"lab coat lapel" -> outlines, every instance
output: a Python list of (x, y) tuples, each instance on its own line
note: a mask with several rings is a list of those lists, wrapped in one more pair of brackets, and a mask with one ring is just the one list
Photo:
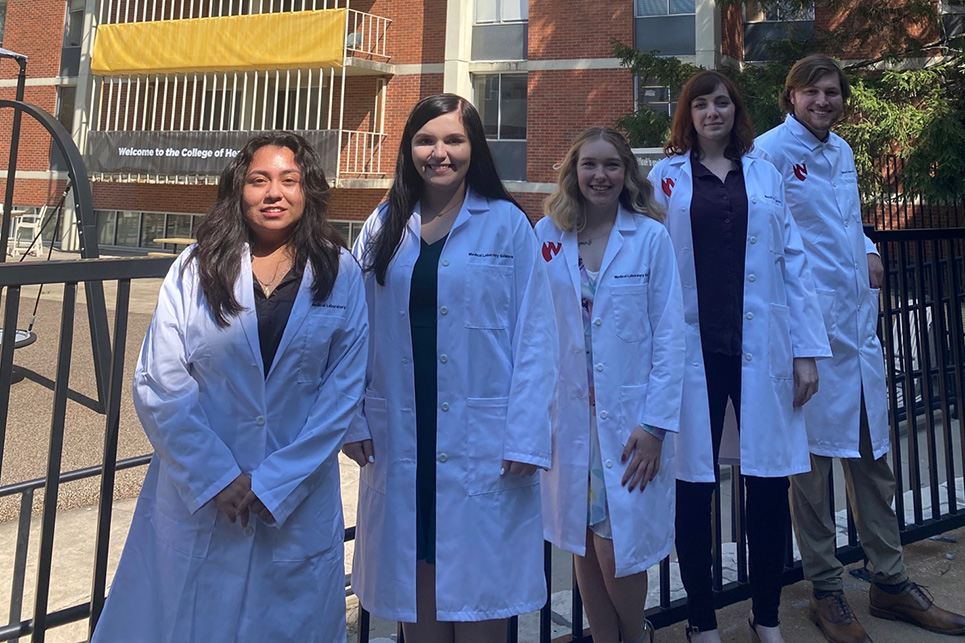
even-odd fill
[(235, 298), (241, 305), (242, 309), (238, 316), (238, 322), (242, 327), (260, 372), (264, 373), (264, 367), (259, 341), (257, 316), (254, 299), (253, 284), (253, 277), (250, 253), (247, 244), (242, 254), (242, 263), (241, 272), (235, 284)]
[(601, 280), (616, 257), (624, 242), (624, 234), (632, 230), (635, 226), (633, 221), (622, 206), (618, 206), (617, 216), (610, 234), (602, 262), (599, 275)]
[(271, 376), (291, 342), (293, 337), (297, 335), (302, 324), (305, 320), (312, 304), (312, 292), (313, 274), (310, 263), (306, 263), (301, 279), (300, 285), (292, 309), (269, 372), (267, 377)]
[(561, 238), (563, 256), (566, 262), (567, 272), (571, 279), (578, 301), (582, 295), (581, 277), (579, 271), (579, 253), (577, 233), (574, 231), (563, 231)]

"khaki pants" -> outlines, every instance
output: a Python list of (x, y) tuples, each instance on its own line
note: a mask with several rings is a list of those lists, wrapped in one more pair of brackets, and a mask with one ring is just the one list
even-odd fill
[[(895, 584), (907, 580), (896, 516), (892, 506), (896, 485), (886, 455), (874, 460), (864, 403), (862, 399), (859, 451), (861, 458), (842, 458), (847, 495), (850, 502), (860, 543), (874, 570), (874, 581), (880, 584)], [(811, 472), (791, 477), (791, 515), (806, 577), (818, 591), (838, 591), (843, 589), (843, 566), (836, 557), (836, 530), (832, 515), (827, 482), (833, 458), (811, 454)]]

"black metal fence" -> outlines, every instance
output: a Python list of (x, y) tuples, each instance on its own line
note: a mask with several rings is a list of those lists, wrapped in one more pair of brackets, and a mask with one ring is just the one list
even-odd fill
[(948, 228), (965, 227), (965, 195), (959, 195), (958, 198), (945, 200), (925, 199), (920, 195), (905, 188), (903, 179), (904, 169), (904, 161), (899, 155), (883, 155), (875, 160), (874, 166), (881, 178), (881, 184), (875, 199), (864, 206), (864, 221), (879, 230)]
[[(23, 286), (39, 284), (62, 287), (63, 300), (46, 477), (0, 486), (0, 497), (21, 497), (8, 625), (0, 627), (0, 642), (30, 636), (30, 641), (43, 642), (48, 629), (88, 618), (90, 631), (103, 606), (108, 580), (107, 564), (115, 472), (148, 463), (149, 456), (116, 461), (121, 399), (128, 389), (124, 363), (132, 280), (163, 277), (172, 258), (150, 258), (0, 265), (0, 287), (5, 295), (2, 343), (0, 350), (0, 461), (2, 465), (14, 359), (14, 336)], [(880, 333), (884, 346), (889, 388), (893, 466), (900, 486), (896, 504), (903, 542), (910, 542), (965, 525), (965, 499), (957, 488), (965, 465), (965, 455), (960, 404), (965, 394), (963, 327), (965, 322), (965, 229), (886, 231), (873, 233), (888, 271), (882, 294)], [(105, 413), (103, 465), (61, 473), (77, 283), (109, 281), (117, 281), (112, 349)], [(58, 491), (63, 483), (100, 475), (100, 497), (89, 601), (53, 611), (48, 610)], [(743, 494), (739, 467), (725, 467), (714, 511), (715, 542), (714, 573), (718, 607), (734, 603), (750, 597), (743, 516)], [(593, 640), (582, 628), (582, 601), (571, 576), (562, 583), (572, 591), (566, 614), (554, 615), (548, 603), (538, 615), (540, 643), (554, 641), (553, 620), (571, 624), (557, 642)], [(659, 603), (649, 609), (649, 618), (659, 628), (685, 619), (683, 600), (678, 589), (671, 586), (672, 560), (661, 561), (658, 573)], [(34, 493), (43, 491), (43, 499), (33, 614), (25, 619), (21, 612), (27, 565), (30, 521)], [(849, 513), (846, 544), (838, 549), (839, 558), (848, 563), (862, 559), (862, 551)], [(793, 560), (789, 543), (785, 583), (801, 580), (800, 563)], [(362, 610), (358, 624), (357, 643), (368, 642), (370, 617)], [(546, 581), (551, 587), (551, 547), (545, 547)], [(511, 621), (507, 641), (519, 641), (517, 618)], [(732, 578), (724, 574), (726, 557), (732, 557), (737, 571)], [(346, 541), (354, 538), (355, 528), (346, 528)]]

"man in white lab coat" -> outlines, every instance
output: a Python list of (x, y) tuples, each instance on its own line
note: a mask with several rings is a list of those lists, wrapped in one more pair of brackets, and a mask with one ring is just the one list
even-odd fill
[(756, 145), (784, 175), (788, 204), (803, 238), (834, 356), (818, 363), (821, 387), (805, 410), (812, 470), (791, 478), (791, 510), (806, 577), (815, 588), (810, 603), (811, 618), (832, 643), (859, 643), (871, 641), (843, 596), (842, 566), (835, 556), (836, 530), (831, 514), (827, 480), (833, 458), (840, 458), (861, 544), (875, 571), (870, 593), (870, 614), (883, 618), (904, 620), (929, 630), (949, 634), (965, 634), (965, 617), (937, 607), (927, 592), (907, 578), (893, 503), (896, 482), (885, 455), (890, 447), (883, 355), (877, 335), (878, 295), (885, 270), (873, 244), (863, 233), (856, 170), (852, 150), (845, 141), (829, 130), (842, 114), (851, 89), (838, 63), (824, 55), (811, 55), (797, 62), (788, 74), (780, 103), (788, 114), (784, 123), (758, 137)]

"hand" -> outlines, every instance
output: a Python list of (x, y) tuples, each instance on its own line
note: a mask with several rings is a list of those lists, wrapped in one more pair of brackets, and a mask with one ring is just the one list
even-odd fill
[(503, 459), (500, 474), (502, 476), (509, 474), (525, 477), (531, 476), (536, 472), (538, 467), (536, 465), (530, 464), (507, 460)]
[(359, 467), (363, 467), (370, 463), (374, 463), (375, 461), (373, 442), (370, 438), (356, 442), (347, 443), (343, 445), (342, 452), (348, 457), (357, 463)]
[(621, 462), (629, 461), (622, 479), (621, 484), (628, 487), (628, 492), (632, 492), (637, 485), (641, 493), (658, 472), (663, 442), (638, 425), (632, 432), (623, 450)]
[[(218, 507), (233, 524), (241, 514), (243, 501), (251, 488), (251, 479), (248, 475), (241, 473), (215, 496), (214, 500)], [(243, 526), (247, 524), (247, 507), (244, 510), (244, 516), (242, 520)]]
[(881, 288), (883, 283), (884, 275), (884, 268), (880, 257), (876, 254), (868, 253), (867, 258), (869, 271), (870, 285), (871, 288)]
[(253, 491), (249, 490), (241, 502), (239, 509), (242, 528), (247, 527), (249, 515), (249, 510), (257, 515), (267, 523), (273, 523), (275, 519), (271, 513)]
[(818, 390), (818, 372), (814, 358), (793, 358), (793, 365), (794, 392), (793, 407), (799, 407), (804, 405)]

